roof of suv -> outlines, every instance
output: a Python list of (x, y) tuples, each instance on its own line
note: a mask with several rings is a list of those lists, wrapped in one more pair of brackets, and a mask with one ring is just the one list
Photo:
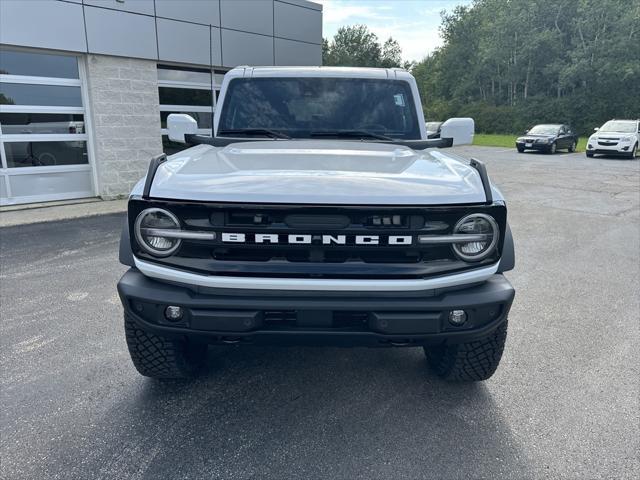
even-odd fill
[(359, 78), (400, 79), (405, 79), (412, 78), (411, 74), (404, 69), (396, 68), (373, 68), (351, 67), (294, 66), (286, 67), (262, 66), (257, 67), (239, 66), (229, 71), (226, 75), (236, 77), (336, 77)]

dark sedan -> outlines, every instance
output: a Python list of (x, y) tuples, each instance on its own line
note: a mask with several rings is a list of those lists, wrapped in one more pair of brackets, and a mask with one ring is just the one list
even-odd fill
[(521, 153), (527, 150), (537, 150), (552, 154), (561, 149), (566, 149), (570, 152), (575, 152), (578, 141), (578, 136), (569, 125), (561, 124), (541, 124), (533, 127), (526, 132), (525, 135), (516, 139), (516, 149)]

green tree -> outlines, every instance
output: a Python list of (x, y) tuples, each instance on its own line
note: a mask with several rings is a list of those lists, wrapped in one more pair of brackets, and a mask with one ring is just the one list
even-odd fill
[(438, 119), (450, 116), (474, 116), (478, 131), (495, 132), (518, 132), (533, 123), (550, 122), (569, 122), (584, 134), (611, 117), (637, 117), (640, 111), (640, 2), (635, 0), (628, 2), (617, 0), (477, 0), (470, 6), (458, 7), (449, 13), (443, 13), (440, 29), (444, 45), (411, 68), (420, 88), (427, 119)]
[(379, 67), (388, 68), (406, 66), (402, 60), (402, 50), (397, 41), (392, 38), (387, 39), (384, 44), (380, 44), (378, 37), (364, 25), (341, 27), (330, 41), (323, 38), (323, 65), (334, 66)]
[(390, 38), (386, 40), (382, 46), (380, 59), (379, 66), (387, 68), (399, 67), (403, 64), (402, 59), (402, 51), (400, 46), (397, 41), (390, 37)]

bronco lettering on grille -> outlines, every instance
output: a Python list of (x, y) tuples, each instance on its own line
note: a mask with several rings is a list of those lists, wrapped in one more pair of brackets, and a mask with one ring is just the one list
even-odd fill
[(262, 234), (228, 233), (226, 232), (221, 234), (222, 242), (226, 243), (257, 244), (271, 244), (308, 245), (312, 244), (325, 245), (381, 245), (392, 246), (413, 245), (413, 237), (409, 235), (324, 235), (302, 234)]

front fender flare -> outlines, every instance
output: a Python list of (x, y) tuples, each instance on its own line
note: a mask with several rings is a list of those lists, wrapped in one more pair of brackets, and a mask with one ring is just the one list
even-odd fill
[(131, 247), (130, 235), (129, 230), (128, 216), (125, 216), (122, 229), (121, 234), (119, 249), (119, 261), (123, 264), (131, 267), (135, 267), (134, 259)]
[(502, 253), (497, 272), (500, 273), (511, 270), (515, 267), (515, 253), (514, 242), (511, 230), (508, 222), (506, 226), (505, 236)]

